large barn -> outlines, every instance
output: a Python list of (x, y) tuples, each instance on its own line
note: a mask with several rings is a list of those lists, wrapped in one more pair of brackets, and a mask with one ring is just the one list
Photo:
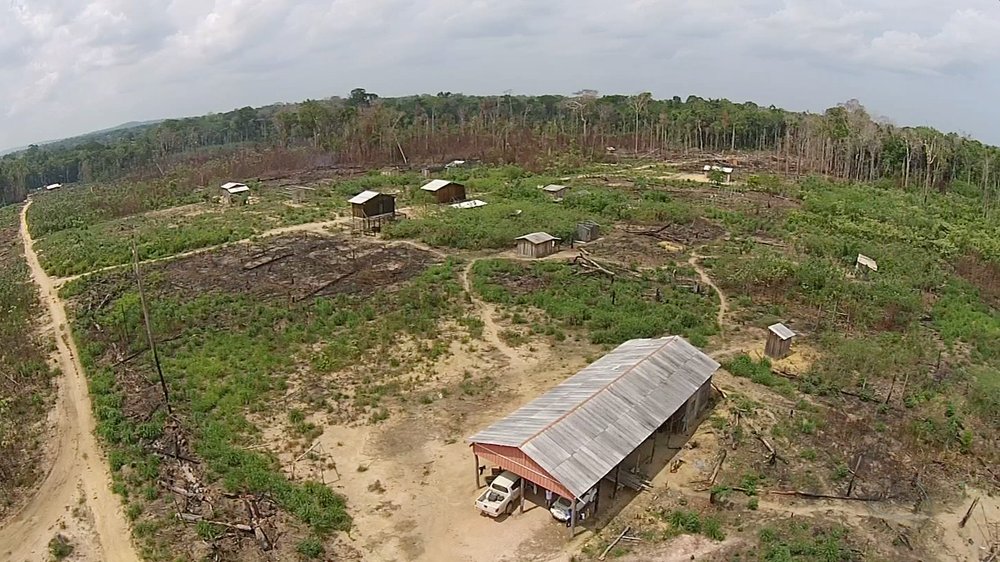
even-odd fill
[[(640, 339), (628, 341), (538, 398), (468, 439), (476, 458), (477, 476), (482, 459), (513, 473), (538, 486), (574, 501), (590, 493), (626, 459), (661, 428), (687, 432), (710, 402), (712, 376), (721, 365), (679, 336), (656, 339)], [(571, 528), (576, 525), (575, 507), (571, 517)]]

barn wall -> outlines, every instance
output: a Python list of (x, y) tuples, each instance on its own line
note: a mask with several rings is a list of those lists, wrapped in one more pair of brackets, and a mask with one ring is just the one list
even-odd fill
[(509, 470), (527, 480), (567, 498), (573, 498), (573, 494), (521, 450), (515, 447), (492, 445), (472, 443), (473, 453), (479, 456), (481, 460), (485, 460), (505, 470)]

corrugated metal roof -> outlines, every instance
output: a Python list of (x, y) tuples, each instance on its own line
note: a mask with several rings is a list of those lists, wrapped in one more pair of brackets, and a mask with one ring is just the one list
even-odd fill
[(492, 426), (469, 438), (469, 442), (518, 447), (578, 497), (583, 495), (640, 445), (710, 379), (720, 365), (678, 335), (669, 338), (631, 340)]
[(560, 238), (556, 237), (544, 232), (537, 232), (516, 238), (516, 240), (526, 240), (533, 244), (540, 244), (555, 240), (561, 240)]
[(354, 204), (362, 204), (380, 195), (380, 193), (375, 191), (367, 190), (360, 193), (348, 200), (349, 203)]
[(776, 324), (769, 326), (769, 331), (779, 336), (782, 340), (786, 340), (796, 336), (797, 334), (782, 323), (776, 323)]
[(229, 182), (222, 185), (221, 188), (228, 191), (234, 188), (244, 187), (248, 187), (245, 184), (236, 182)]
[(450, 205), (450, 207), (458, 209), (464, 209), (477, 208), (482, 207), (487, 205), (487, 203), (481, 200), (470, 200)]
[(245, 185), (239, 185), (234, 187), (232, 187), (225, 190), (230, 194), (236, 194), (245, 193), (250, 191), (249, 187)]
[(568, 189), (568, 186), (555, 184), (551, 184), (543, 187), (542, 190), (549, 192), (557, 192), (562, 191)]
[(451, 181), (447, 180), (436, 179), (429, 182), (421, 187), (421, 190), (435, 192), (447, 186), (456, 183)]
[(874, 271), (878, 271), (878, 267), (877, 262), (873, 259), (869, 257), (859, 253), (857, 260), (858, 265), (863, 265)]
[(729, 174), (733, 173), (734, 168), (730, 167), (713, 166), (705, 165), (703, 169), (707, 172), (712, 171), (720, 171), (724, 173)]

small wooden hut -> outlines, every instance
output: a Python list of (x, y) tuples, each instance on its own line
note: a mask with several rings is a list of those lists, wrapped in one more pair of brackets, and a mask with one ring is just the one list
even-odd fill
[(380, 232), (384, 222), (394, 220), (396, 216), (396, 205), (395, 196), (374, 191), (366, 190), (348, 200), (352, 207), (352, 213), (354, 229), (369, 234)]
[(442, 204), (452, 203), (466, 199), (466, 189), (464, 185), (450, 181), (437, 179), (429, 182), (420, 188), (423, 191), (428, 192), (433, 194), (437, 203)]
[(246, 184), (234, 182), (229, 182), (222, 185), (221, 188), (223, 192), (222, 199), (223, 203), (228, 205), (235, 204), (245, 204), (249, 201), (250, 189)]
[(592, 221), (587, 221), (578, 224), (576, 232), (576, 240), (582, 242), (590, 242), (600, 238), (599, 225)]
[(791, 341), (797, 334), (782, 323), (777, 323), (769, 327), (768, 337), (765, 348), (765, 354), (774, 359), (781, 359), (787, 356), (790, 352)]
[(517, 254), (522, 257), (535, 258), (542, 258), (552, 254), (558, 251), (561, 239), (544, 232), (537, 232), (517, 238), (516, 243)]
[(558, 201), (563, 200), (568, 192), (569, 188), (568, 186), (555, 184), (551, 184), (543, 187), (542, 186), (542, 190), (546, 192), (553, 200)]

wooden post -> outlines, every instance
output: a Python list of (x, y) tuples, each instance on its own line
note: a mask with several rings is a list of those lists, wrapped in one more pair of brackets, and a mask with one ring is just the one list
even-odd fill
[(593, 510), (593, 515), (596, 516), (598, 512), (599, 503), (600, 497), (602, 479), (598, 481), (597, 486), (597, 491), (595, 495), (594, 505)]
[(145, 328), (149, 346), (159, 378), (159, 380), (164, 397), (167, 413), (172, 415), (172, 408), (170, 402), (168, 388), (162, 370), (158, 355), (154, 337), (151, 326), (142, 280), (138, 256), (137, 245), (134, 237), (131, 244), (132, 248), (134, 271), (144, 320)]
[(575, 535), (575, 529), (577, 513), (576, 511), (577, 499), (575, 498), (571, 498), (571, 518), (570, 531), (569, 535), (572, 539)]
[(619, 478), (621, 465), (620, 464), (616, 466), (615, 475), (615, 484), (614, 488), (612, 492), (612, 496), (613, 500), (616, 497), (619, 486)]
[(652, 463), (655, 456), (656, 443), (657, 437), (657, 432), (654, 432), (652, 437), (653, 437), (652, 447), (651, 454), (647, 463), (648, 464)]
[(478, 454), (474, 454), (475, 465), (476, 487), (477, 491), (481, 487), (480, 478), (480, 463), (479, 459)]
[(524, 512), (524, 508), (526, 492), (527, 487), (523, 478), (522, 480), (520, 504), (520, 513), (523, 514)]

